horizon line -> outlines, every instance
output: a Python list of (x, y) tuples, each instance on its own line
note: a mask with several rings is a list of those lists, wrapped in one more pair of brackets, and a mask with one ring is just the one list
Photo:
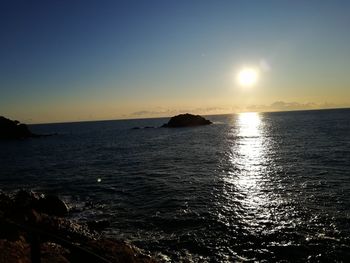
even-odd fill
[[(183, 112), (185, 113), (181, 113), (171, 116), (147, 117), (141, 118), (134, 118), (130, 117), (126, 118), (108, 119), (83, 120), (69, 121), (48, 122), (30, 123), (26, 123), (24, 124), (31, 125), (39, 125), (60, 124), (78, 123), (87, 122), (100, 122), (117, 121), (138, 120), (156, 119), (169, 118), (181, 114), (189, 113), (192, 114), (189, 112)], [(350, 109), (350, 105), (345, 107), (336, 107), (328, 108), (306, 109), (301, 109), (281, 110), (259, 111), (240, 111), (228, 113), (214, 114), (195, 114), (193, 115), (213, 116), (226, 115), (230, 115), (253, 112), (258, 113), (278, 113), (289, 112), (310, 111), (316, 111), (333, 110)]]

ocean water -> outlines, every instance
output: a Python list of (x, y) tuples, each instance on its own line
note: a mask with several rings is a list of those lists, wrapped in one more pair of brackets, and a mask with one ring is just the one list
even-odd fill
[(164, 261), (173, 262), (297, 261), (320, 262), (350, 262), (350, 109), (269, 113), (249, 113), (215, 116), (207, 116), (215, 123), (209, 126), (175, 129), (160, 128), (135, 130), (130, 128), (137, 126), (160, 126), (169, 119), (152, 119), (35, 125), (29, 126), (36, 133), (59, 133), (55, 136), (17, 141), (0, 141), (0, 189), (10, 192), (20, 188), (57, 194), (67, 201), (72, 210), (70, 217), (77, 220), (107, 219), (112, 223), (106, 230), (107, 235), (128, 240), (143, 249), (155, 254)]

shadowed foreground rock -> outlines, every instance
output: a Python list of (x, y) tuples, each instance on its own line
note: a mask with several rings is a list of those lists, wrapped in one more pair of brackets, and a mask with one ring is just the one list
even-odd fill
[(208, 125), (212, 124), (212, 122), (198, 115), (194, 115), (186, 113), (187, 114), (182, 114), (172, 117), (167, 124), (162, 125), (162, 127), (172, 128), (181, 127), (186, 127), (197, 126)]
[(0, 139), (19, 139), (33, 137), (38, 137), (38, 135), (32, 133), (25, 124), (21, 124), (18, 120), (13, 121), (2, 116), (0, 116)]
[(55, 215), (66, 215), (66, 205), (59, 198), (51, 196), (47, 197), (41, 195), (39, 196), (34, 193), (20, 190), (16, 195), (10, 196), (0, 193), (0, 263), (4, 262), (8, 263), (15, 262), (48, 262), (52, 263), (81, 262), (148, 263), (156, 263), (155, 259), (143, 253), (137, 248), (123, 241), (104, 238), (89, 229), (86, 225), (77, 223), (64, 217), (54, 216)]

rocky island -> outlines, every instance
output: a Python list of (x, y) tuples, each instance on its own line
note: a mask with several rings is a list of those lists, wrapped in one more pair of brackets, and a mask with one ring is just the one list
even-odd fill
[(0, 116), (0, 139), (20, 139), (32, 137), (38, 137), (40, 136), (31, 132), (26, 124), (23, 124), (16, 120), (13, 121), (2, 116)]
[(182, 114), (175, 116), (170, 119), (168, 123), (162, 125), (162, 127), (170, 128), (185, 127), (200, 126), (204, 125), (208, 125), (212, 124), (212, 122), (199, 115), (195, 115), (187, 113), (186, 114)]

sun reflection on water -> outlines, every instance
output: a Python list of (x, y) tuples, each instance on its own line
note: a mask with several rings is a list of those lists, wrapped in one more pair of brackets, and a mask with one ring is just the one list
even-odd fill
[(232, 165), (236, 168), (233, 173), (230, 180), (232, 184), (234, 184), (238, 192), (244, 196), (243, 202), (246, 208), (252, 209), (257, 209), (262, 205), (267, 202), (266, 196), (261, 193), (261, 186), (263, 181), (266, 157), (265, 156), (266, 151), (264, 142), (263, 129), (264, 127), (262, 117), (259, 113), (243, 113), (238, 115), (236, 130), (236, 139), (232, 150), (231, 161)]
[(254, 112), (251, 112), (247, 113), (243, 113), (239, 114), (238, 118), (239, 132), (238, 136), (246, 136), (244, 137), (253, 136), (257, 136), (261, 135), (261, 118), (259, 114)]

